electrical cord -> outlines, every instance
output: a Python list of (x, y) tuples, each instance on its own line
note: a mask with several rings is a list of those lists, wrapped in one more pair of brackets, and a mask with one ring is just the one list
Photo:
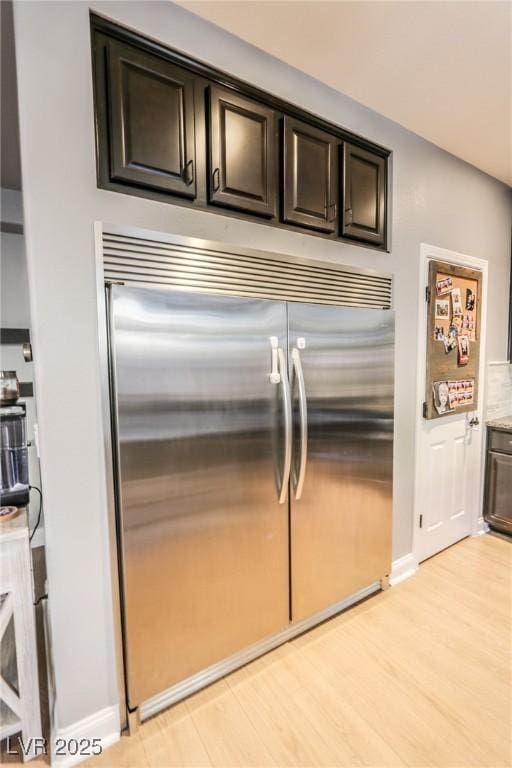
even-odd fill
[(33, 541), (32, 540), (40, 523), (43, 505), (42, 491), (38, 487), (34, 486), (29, 486), (29, 490), (35, 490), (39, 493), (40, 501), (38, 514), (36, 523), (32, 532), (29, 537), (29, 541)]
[(41, 602), (43, 600), (48, 598), (48, 594), (46, 593), (42, 595), (34, 602), (33, 603), (34, 607), (37, 607)]

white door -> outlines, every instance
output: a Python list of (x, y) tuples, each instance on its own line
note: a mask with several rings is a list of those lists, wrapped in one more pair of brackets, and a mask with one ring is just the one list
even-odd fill
[[(483, 418), (485, 342), (485, 329), (487, 277), (487, 262), (435, 247), (421, 244), (419, 329), (418, 346), (418, 416), (416, 426), (416, 454), (414, 523), (415, 527), (414, 546), (416, 561), (420, 562), (465, 537), (477, 532), (482, 513), (483, 467)], [(480, 333), (480, 347), (479, 398), (478, 409), (473, 412), (446, 416), (441, 419), (427, 420), (423, 418), (421, 411), (424, 390), (427, 305), (424, 298), (428, 277), (428, 266), (431, 259), (442, 260), (482, 270), (483, 275), (482, 286), (482, 311)], [(476, 419), (479, 423), (473, 427), (470, 422)]]
[(418, 535), (417, 553), (419, 562), (472, 533), (474, 521), (478, 516), (481, 450), (480, 432), (469, 425), (469, 420), (474, 414), (461, 414), (439, 420), (424, 421), (421, 439), (421, 450), (419, 470), (417, 474), (419, 484), (417, 517)]

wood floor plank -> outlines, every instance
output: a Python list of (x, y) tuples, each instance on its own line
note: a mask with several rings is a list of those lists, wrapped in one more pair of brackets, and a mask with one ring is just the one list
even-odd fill
[(145, 768), (149, 768), (149, 766), (143, 744), (144, 733), (140, 733), (132, 736), (122, 736), (119, 742), (118, 742), (106, 750), (100, 755), (89, 760), (87, 764), (94, 764), (94, 768), (115, 768)]
[(378, 733), (371, 725), (352, 705), (346, 696), (340, 696), (339, 690), (328, 680), (322, 675), (317, 674), (315, 668), (301, 653), (291, 649), (289, 644), (278, 649), (283, 659), (283, 663), (293, 669), (295, 673), (314, 698), (317, 710), (324, 717), (333, 719), (340, 731), (339, 736), (350, 748), (354, 756), (354, 763), (370, 766), (382, 765), (391, 766), (406, 765), (400, 757)]
[(431, 701), (419, 691), (403, 670), (390, 669), (383, 657), (376, 662), (371, 656), (371, 646), (343, 635), (338, 647), (331, 641), (328, 646), (320, 641), (309, 647), (303, 646), (300, 651), (309, 657), (316, 666), (318, 673), (326, 676), (336, 684), (380, 734), (408, 765), (436, 765), (445, 767), (488, 766), (506, 765), (485, 753), (479, 746), (476, 735), (473, 743), (450, 723), (439, 709), (436, 702)]
[[(405, 653), (403, 639), (409, 641), (409, 636), (394, 634), (394, 642), (383, 645), (375, 638), (375, 632), (367, 627), (352, 626), (344, 631), (344, 643), (349, 636), (358, 644), (364, 646), (365, 655), (370, 656), (376, 664), (382, 663), (384, 653), (387, 668), (394, 677), (405, 685), (408, 691), (413, 691), (435, 708), (452, 728), (452, 739), (461, 736), (478, 751), (483, 746), (487, 756), (497, 764), (506, 757), (499, 745), (507, 739), (509, 729), (503, 717), (503, 712), (509, 706), (510, 698), (509, 689), (504, 685), (498, 693), (498, 676), (494, 681), (494, 696), (490, 698), (481, 692), (481, 681), (488, 678), (488, 670), (482, 671), (482, 667), (477, 664), (470, 666), (467, 661), (461, 666), (455, 653), (449, 664), (442, 670), (432, 664), (432, 655), (425, 650), (422, 637), (416, 636), (413, 653)], [(474, 745), (474, 734), (483, 729)], [(446, 672), (450, 673), (450, 679), (446, 678)]]
[(509, 542), (489, 534), (464, 540), (425, 562), (414, 576), (387, 591), (375, 595), (263, 657), (142, 725), (138, 734), (122, 740), (90, 763), (107, 768), (262, 768), (273, 766), (311, 768), (399, 768), (512, 768), (512, 579), (512, 548)]
[(209, 768), (212, 764), (185, 703), (181, 702), (148, 721), (144, 726), (143, 746), (149, 766), (166, 766), (174, 768)]
[(196, 694), (186, 701), (187, 708), (208, 754), (212, 766), (223, 768), (239, 768), (243, 766), (258, 768), (277, 765), (264, 743), (243, 711), (226, 682), (222, 680), (204, 691)]
[(313, 721), (310, 697), (290, 672), (280, 663), (279, 656), (273, 651), (271, 662), (262, 660), (240, 670), (229, 677), (229, 683), (242, 706), (274, 755), (277, 765), (318, 766), (341, 766), (360, 765), (344, 743), (339, 743), (339, 736), (335, 724), (317, 720)]

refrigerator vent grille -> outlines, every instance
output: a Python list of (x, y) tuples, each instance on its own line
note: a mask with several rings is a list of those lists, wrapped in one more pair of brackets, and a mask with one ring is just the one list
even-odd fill
[(103, 232), (104, 275), (107, 281), (131, 284), (168, 286), (178, 290), (231, 294), (249, 297), (373, 308), (391, 308), (392, 286), (391, 277), (344, 267), (331, 263), (311, 261), (257, 251), (226, 251), (223, 247), (197, 240), (178, 238), (176, 243)]

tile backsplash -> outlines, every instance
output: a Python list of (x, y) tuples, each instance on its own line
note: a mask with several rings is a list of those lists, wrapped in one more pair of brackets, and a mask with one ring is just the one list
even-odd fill
[(486, 420), (494, 419), (512, 415), (512, 364), (507, 362), (499, 363), (489, 363), (487, 369), (487, 391)]

